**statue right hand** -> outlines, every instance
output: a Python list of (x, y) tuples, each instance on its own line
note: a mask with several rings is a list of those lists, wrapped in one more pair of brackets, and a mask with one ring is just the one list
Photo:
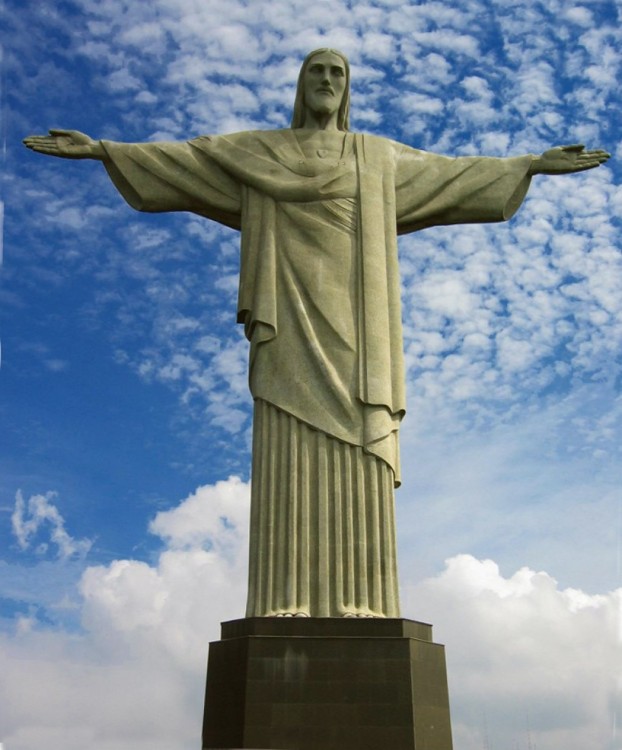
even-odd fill
[(529, 174), (545, 174), (549, 175), (566, 174), (584, 171), (597, 167), (604, 163), (610, 158), (610, 154), (601, 149), (588, 150), (581, 144), (574, 144), (551, 148), (538, 157), (534, 157)]
[(76, 159), (93, 159), (102, 160), (105, 155), (99, 141), (95, 141), (86, 134), (73, 130), (51, 129), (48, 136), (39, 136), (35, 135), (26, 137), (23, 142), (26, 147), (36, 152), (63, 158)]

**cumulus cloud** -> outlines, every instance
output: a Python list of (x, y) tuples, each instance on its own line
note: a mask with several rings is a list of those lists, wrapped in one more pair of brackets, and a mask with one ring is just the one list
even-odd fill
[[(241, 615), (245, 581), (247, 485), (234, 478), (213, 486), (201, 487), (172, 510), (157, 514), (150, 526), (167, 544), (153, 563), (125, 559), (87, 568), (81, 581), (83, 633), (70, 635), (61, 631), (49, 632), (34, 620), (21, 617), (13, 633), (0, 636), (0, 699), (7, 713), (2, 736), (8, 747), (29, 750), (44, 741), (49, 747), (101, 750), (142, 750), (147, 747), (188, 750), (199, 741), (207, 643), (217, 637), (217, 622)], [(447, 561), (445, 570), (418, 583), (411, 571), (402, 571), (404, 616), (434, 623), (436, 641), (446, 644), (455, 745), (470, 750), (507, 744), (518, 747), (532, 746), (576, 750), (588, 747), (616, 748), (610, 727), (620, 701), (613, 666), (619, 657), (622, 590), (593, 596), (576, 589), (561, 589), (549, 574), (523, 568), (504, 576), (495, 562), (461, 554)], [(27, 654), (28, 671), (21, 667)]]
[[(233, 616), (241, 616), (244, 606), (248, 536), (249, 485), (235, 476), (211, 486), (202, 486), (172, 510), (158, 512), (149, 525), (149, 531), (161, 538), (165, 545), (156, 565), (132, 560), (118, 560), (107, 566), (94, 566), (86, 570), (81, 583), (81, 591), (84, 598), (84, 622), (89, 629), (109, 638), (113, 633), (122, 638), (152, 640), (168, 650), (190, 668), (202, 670), (203, 664), (196, 665), (196, 655), (203, 648), (206, 629), (213, 631), (219, 620)], [(184, 631), (184, 623), (191, 625)]]
[(227, 480), (219, 482), (215, 485), (201, 487), (179, 506), (171, 510), (159, 512), (150, 524), (149, 530), (166, 541), (169, 546), (177, 548), (199, 547), (205, 544), (210, 548), (215, 548), (221, 553), (228, 549), (236, 549), (242, 540), (241, 535), (247, 524), (249, 511), (249, 486), (236, 477), (231, 477)]
[[(156, 514), (149, 529), (160, 537), (165, 545), (153, 564), (133, 559), (120, 559), (104, 565), (86, 567), (80, 583), (82, 632), (49, 631), (36, 617), (19, 615), (11, 632), (0, 636), (0, 702), (4, 713), (2, 737), (7, 747), (28, 750), (43, 742), (47, 747), (77, 750), (142, 750), (147, 747), (187, 750), (199, 742), (207, 647), (209, 641), (218, 638), (218, 622), (243, 616), (247, 566), (249, 485), (234, 477), (215, 485), (200, 487), (173, 509)], [(22, 521), (17, 525), (22, 539), (30, 534), (30, 527)], [(49, 496), (34, 503), (49, 509)], [(27, 654), (28, 670), (22, 669)]]
[(494, 562), (462, 554), (447, 561), (444, 572), (408, 589), (407, 601), (413, 611), (436, 624), (435, 637), (446, 644), (453, 715), (454, 745), (465, 748), (500, 747), (577, 748), (594, 747), (615, 749), (619, 744), (614, 730), (622, 705), (617, 673), (620, 661), (620, 616), (622, 612), (622, 588), (605, 595), (588, 595), (576, 589), (561, 589), (548, 573), (522, 568), (506, 578)]

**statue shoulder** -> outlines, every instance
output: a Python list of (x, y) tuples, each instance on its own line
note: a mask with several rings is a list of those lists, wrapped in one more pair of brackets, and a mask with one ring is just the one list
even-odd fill
[(240, 149), (247, 152), (260, 153), (279, 151), (289, 145), (293, 136), (290, 128), (285, 129), (241, 131), (233, 133), (218, 135), (201, 135), (190, 142), (200, 149), (213, 153), (221, 150)]
[(398, 155), (402, 154), (419, 155), (427, 155), (429, 152), (388, 137), (365, 133), (359, 134), (364, 138), (365, 142), (380, 150), (391, 151)]
[(378, 165), (383, 165), (384, 168), (389, 167), (395, 170), (405, 154), (412, 154), (415, 150), (395, 140), (386, 137), (365, 133), (354, 135), (359, 141), (359, 150), (363, 155), (366, 161)]

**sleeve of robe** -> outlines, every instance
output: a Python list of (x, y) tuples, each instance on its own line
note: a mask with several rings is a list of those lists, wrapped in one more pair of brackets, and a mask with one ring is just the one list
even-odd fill
[(475, 157), (446, 157), (416, 150), (406, 146), (399, 146), (396, 167), (396, 212), (399, 235), (432, 226), (439, 225), (504, 221), (512, 217), (522, 203), (530, 184), (528, 172), (533, 157), (529, 155), (511, 158)]
[[(239, 183), (221, 168), (196, 141), (173, 143), (139, 143), (133, 144), (102, 141), (106, 156), (104, 164), (113, 183), (130, 206), (140, 211), (153, 212), (188, 211), (196, 213), (236, 229), (240, 229), (241, 195)], [(205, 143), (206, 136), (200, 140)]]

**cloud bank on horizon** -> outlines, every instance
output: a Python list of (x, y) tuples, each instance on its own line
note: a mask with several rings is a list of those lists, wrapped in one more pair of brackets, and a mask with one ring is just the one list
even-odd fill
[[(82, 630), (79, 634), (42, 626), (36, 617), (19, 616), (12, 631), (0, 633), (0, 696), (4, 717), (2, 734), (7, 748), (34, 748), (43, 744), (53, 748), (111, 750), (152, 747), (158, 750), (196, 747), (202, 708), (206, 642), (218, 638), (217, 621), (229, 618), (244, 593), (247, 556), (246, 538), (249, 485), (234, 478), (199, 488), (175, 508), (156, 514), (149, 529), (167, 543), (152, 564), (129, 558), (86, 568), (80, 583)], [(561, 589), (550, 575), (524, 567), (505, 578), (496, 563), (464, 554), (451, 558), (440, 575), (403, 585), (403, 605), (435, 623), (447, 644), (454, 744), (464, 748), (503, 747), (510, 741), (518, 748), (618, 747), (615, 731), (609, 721), (619, 707), (618, 663), (622, 590), (593, 596), (577, 589)]]
[(66, 750), (185, 750), (198, 744), (207, 641), (218, 637), (217, 623), (241, 615), (245, 598), (250, 404), (246, 382), (246, 344), (235, 324), (238, 239), (236, 233), (190, 215), (142, 216), (125, 207), (98, 165), (47, 160), (20, 148), (21, 136), (65, 126), (117, 141), (178, 140), (199, 134), (288, 126), (300, 59), (314, 47), (343, 49), (352, 64), (352, 127), (448, 155), (510, 156), (579, 141), (609, 149), (614, 157), (607, 166), (583, 175), (535, 179), (524, 207), (509, 224), (436, 228), (400, 240), (409, 409), (403, 432), (404, 484), (397, 497), (404, 616), (434, 622), (436, 639), (447, 644), (455, 747), (557, 750), (620, 749), (620, 578), (622, 277), (619, 96), (622, 28), (619, 1), (472, 0), (400, 3), (393, 0), (351, 2), (155, 0), (149, 4), (107, 0), (46, 4), (10, 0), (2, 7), (9, 32), (3, 55), (4, 220), (3, 359), (5, 443), (0, 465), (0, 741), (6, 750), (32, 750), (41, 746)]

